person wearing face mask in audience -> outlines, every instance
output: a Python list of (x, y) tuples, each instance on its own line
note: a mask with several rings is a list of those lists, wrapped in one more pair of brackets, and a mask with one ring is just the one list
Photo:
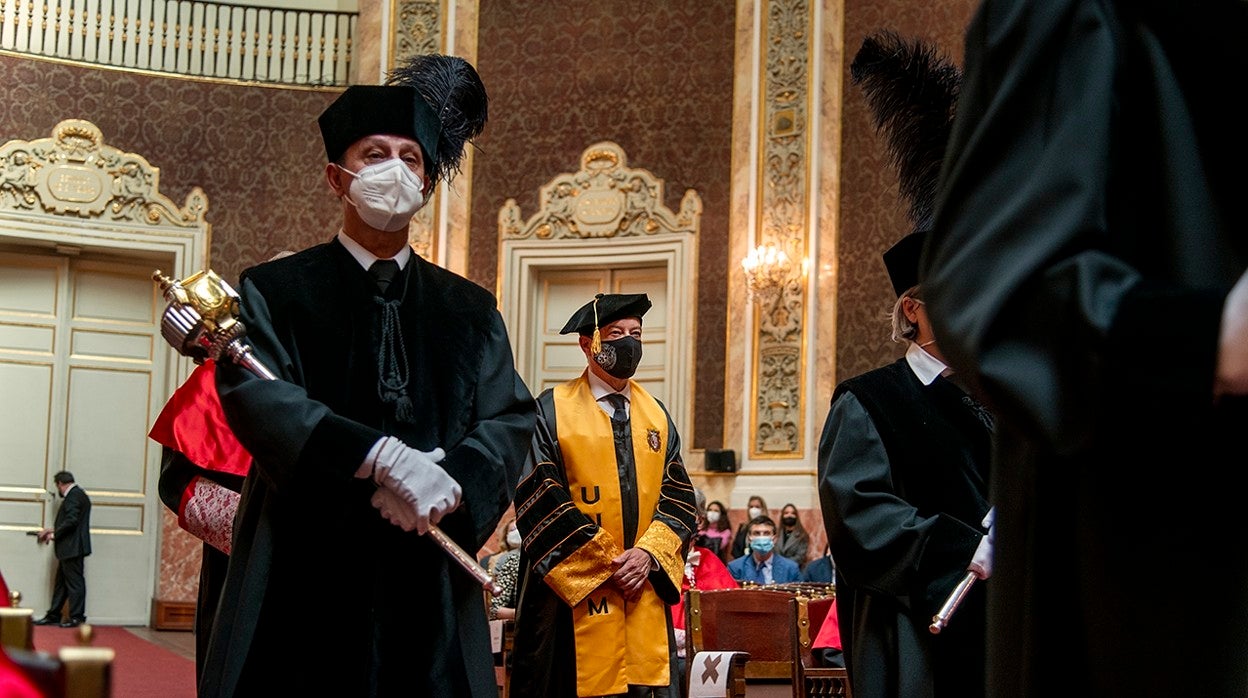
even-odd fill
[(769, 511), (763, 497), (755, 495), (748, 498), (746, 521), (739, 526), (734, 537), (730, 554), (729, 560), (734, 560), (748, 553), (748, 537), (749, 523), (760, 516), (769, 516)]
[(775, 553), (777, 527), (775, 523), (769, 516), (763, 515), (750, 520), (747, 534), (749, 553), (729, 562), (728, 569), (737, 582), (761, 585), (792, 583), (800, 580), (800, 570), (794, 561)]
[(704, 540), (703, 545), (714, 551), (719, 558), (725, 563), (731, 559), (730, 549), (732, 544), (733, 532), (726, 508), (721, 501), (716, 500), (709, 503), (706, 507), (704, 518), (704, 523), (701, 528), (700, 533)]
[[(487, 614), (480, 587), (426, 534), (434, 523), (465, 550), (480, 550), (508, 508), (533, 433), (535, 408), (531, 394), (514, 369), (507, 332), (492, 293), (415, 255), (408, 244), (408, 221), (432, 194), (436, 183), (457, 173), (464, 146), (485, 127), (487, 96), (474, 67), (456, 56), (416, 56), (388, 76), (386, 85), (355, 85), (342, 92), (318, 118), (327, 157), (324, 180), (341, 202), (342, 221), (328, 242), (245, 270), (239, 281), (241, 319), (255, 356), (280, 379), (264, 381), (232, 362), (218, 362), (215, 375), (221, 406), (238, 440), (255, 459), (242, 486), (230, 555), (198, 694), (202, 698), (243, 695), (497, 696)], [(332, 614), (313, 612), (325, 606), (332, 595)]]
[(523, 541), (522, 582), (512, 656), (511, 695), (553, 698), (614, 695), (679, 697), (680, 681), (671, 605), (678, 602), (686, 564), (685, 551), (696, 530), (698, 514), (694, 491), (682, 460), (679, 436), (666, 407), (632, 378), (642, 357), (642, 318), (652, 304), (645, 294), (600, 294), (573, 314), (560, 334), (574, 333), (589, 365), (579, 377), (544, 391), (538, 396), (538, 422), (531, 455), (518, 485), (515, 505)]
[(809, 552), (809, 534), (800, 521), (798, 511), (795, 505), (790, 503), (785, 505), (781, 510), (780, 527), (777, 537), (777, 552), (781, 555), (790, 559), (797, 563), (800, 570), (805, 568)]

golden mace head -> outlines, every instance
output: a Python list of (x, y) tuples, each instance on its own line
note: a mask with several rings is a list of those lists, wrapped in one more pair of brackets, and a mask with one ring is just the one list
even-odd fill
[(211, 269), (197, 272), (180, 281), (164, 275), (157, 269), (152, 276), (169, 305), (162, 317), (162, 335), (175, 349), (199, 363), (208, 358), (218, 359), (227, 344), (245, 334), (239, 320), (239, 294)]

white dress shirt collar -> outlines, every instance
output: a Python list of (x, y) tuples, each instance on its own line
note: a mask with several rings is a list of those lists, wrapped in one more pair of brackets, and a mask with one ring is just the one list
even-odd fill
[[(356, 241), (351, 238), (341, 229), (336, 236), (339, 241), (366, 271), (373, 263), (379, 259)], [(400, 270), (404, 269), (410, 259), (412, 252), (410, 246), (406, 245), (393, 258), (399, 265)]]
[(626, 384), (623, 390), (617, 391), (594, 373), (587, 368), (585, 374), (587, 377), (591, 393), (600, 407), (609, 415), (613, 414), (614, 409), (609, 402), (602, 399), (607, 395), (612, 394), (617, 392), (625, 397), (626, 401), (626, 410), (631, 411), (627, 409), (631, 402), (631, 382)]
[(924, 385), (930, 385), (935, 379), (948, 371), (948, 366), (934, 357), (916, 343), (911, 343), (906, 352), (905, 358), (912, 371)]

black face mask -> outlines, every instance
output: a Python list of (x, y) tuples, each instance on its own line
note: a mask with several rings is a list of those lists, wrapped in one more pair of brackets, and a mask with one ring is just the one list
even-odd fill
[(781, 519), (782, 523), (787, 526), (791, 526), (796, 525), (797, 521), (797, 517), (793, 516), (786, 516)]
[(601, 351), (594, 355), (594, 360), (611, 376), (620, 379), (626, 379), (632, 377), (636, 371), (642, 357), (642, 344), (640, 340), (631, 336), (626, 336), (615, 340), (603, 341)]

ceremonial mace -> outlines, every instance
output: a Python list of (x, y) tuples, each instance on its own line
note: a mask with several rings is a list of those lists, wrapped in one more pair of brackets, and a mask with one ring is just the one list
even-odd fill
[[(161, 318), (161, 335), (178, 352), (199, 364), (209, 358), (217, 362), (229, 360), (245, 368), (261, 379), (278, 380), (277, 376), (262, 363), (244, 341), (246, 329), (238, 318), (240, 296), (212, 270), (200, 271), (180, 281), (163, 275), (158, 269), (152, 275), (168, 304)], [(494, 577), (437, 526), (430, 523), (427, 534), (478, 582), (493, 594), (501, 594), (503, 590)]]
[[(948, 624), (951, 617), (965, 598), (978, 578), (975, 572), (969, 571), (953, 590), (937, 613), (933, 618), (928, 630), (933, 634), (939, 634)], [(986, 514), (982, 523), (984, 527), (991, 529), (995, 518), (995, 506)]]

